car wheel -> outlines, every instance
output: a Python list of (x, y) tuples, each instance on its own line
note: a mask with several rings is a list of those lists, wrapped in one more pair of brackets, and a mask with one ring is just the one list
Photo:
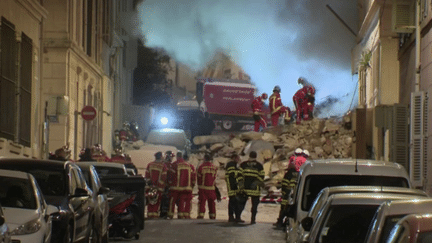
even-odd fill
[(232, 130), (233, 128), (234, 122), (230, 120), (223, 120), (222, 122), (222, 126), (223, 130), (228, 131)]

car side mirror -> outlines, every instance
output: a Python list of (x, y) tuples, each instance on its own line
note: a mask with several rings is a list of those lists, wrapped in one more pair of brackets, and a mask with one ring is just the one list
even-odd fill
[(74, 197), (80, 197), (89, 196), (89, 194), (87, 190), (82, 188), (76, 188), (74, 195), (71, 196)]
[(5, 218), (2, 216), (0, 216), (0, 226), (2, 226), (5, 222)]
[(305, 218), (301, 221), (301, 225), (305, 231), (310, 231), (313, 223), (313, 219), (311, 217), (307, 217)]
[(106, 194), (110, 192), (110, 189), (107, 187), (102, 186), (99, 190), (98, 193), (98, 195), (102, 194)]
[(60, 212), (59, 211), (59, 210), (56, 206), (52, 205), (47, 205), (46, 214), (49, 215), (56, 213)]

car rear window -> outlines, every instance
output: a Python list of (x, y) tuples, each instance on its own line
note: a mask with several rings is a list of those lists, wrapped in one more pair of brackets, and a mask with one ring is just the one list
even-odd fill
[(381, 231), (380, 242), (386, 242), (386, 239), (388, 239), (391, 231), (398, 221), (405, 216), (407, 215), (405, 214), (402, 214), (398, 215), (393, 215), (386, 217), (383, 228)]
[(101, 177), (113, 175), (124, 175), (126, 174), (124, 169), (120, 168), (104, 166), (97, 166), (96, 164), (95, 168), (100, 178)]
[(329, 209), (327, 214), (324, 219), (323, 223), (319, 232), (318, 242), (323, 243), (348, 242), (353, 243), (363, 243), (365, 239), (368, 227), (379, 205), (332, 205)]
[(364, 176), (342, 175), (308, 175), (305, 180), (303, 193), (302, 197), (302, 203), (301, 207), (303, 211), (309, 211), (312, 204), (318, 194), (323, 188), (327, 187), (342, 186), (346, 185), (357, 186), (382, 186), (401, 187), (408, 188), (409, 184), (406, 178), (400, 177), (376, 176)]

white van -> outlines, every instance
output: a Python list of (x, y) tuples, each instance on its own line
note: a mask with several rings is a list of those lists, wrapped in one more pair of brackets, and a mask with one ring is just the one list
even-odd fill
[(297, 182), (297, 186), (293, 198), (293, 203), (290, 209), (290, 224), (287, 229), (287, 233), (291, 231), (293, 226), (306, 217), (311, 206), (319, 192), (325, 187), (342, 186), (348, 185), (357, 186), (379, 186), (398, 187), (411, 188), (409, 176), (404, 168), (399, 164), (391, 162), (359, 159), (329, 159), (325, 160), (307, 161), (301, 168)]

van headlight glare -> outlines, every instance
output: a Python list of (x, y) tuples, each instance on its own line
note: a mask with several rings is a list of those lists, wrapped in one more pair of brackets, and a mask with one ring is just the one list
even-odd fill
[(41, 220), (38, 218), (37, 218), (21, 225), (13, 230), (11, 233), (13, 235), (22, 235), (31, 234), (36, 232), (40, 230), (41, 226)]

